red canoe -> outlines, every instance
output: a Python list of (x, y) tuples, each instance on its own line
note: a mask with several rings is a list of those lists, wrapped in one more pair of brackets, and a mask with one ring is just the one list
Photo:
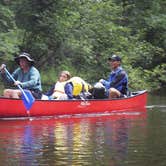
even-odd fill
[(140, 108), (145, 108), (147, 100), (147, 91), (143, 90), (143, 91), (134, 92), (130, 97), (115, 99), (110, 100), (106, 99), (98, 100), (100, 99), (93, 99), (82, 101), (84, 100), (62, 100), (64, 101), (56, 100), (36, 100), (32, 106), (28, 114), (23, 103), (21, 99), (11, 99), (0, 97), (0, 118), (4, 118), (23, 117), (31, 116), (33, 117), (48, 116), (63, 115), (84, 114), (98, 113), (113, 112), (117, 112), (132, 111), (135, 109), (145, 110)]

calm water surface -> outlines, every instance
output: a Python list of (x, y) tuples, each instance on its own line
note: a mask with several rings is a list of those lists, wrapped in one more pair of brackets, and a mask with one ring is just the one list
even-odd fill
[(17, 119), (5, 120), (0, 120), (0, 162), (2, 166), (11, 165), (15, 166), (19, 165), (24, 166), (29, 166), (33, 165), (38, 166), (44, 165), (67, 166), (129, 166), (166, 166), (166, 96), (153, 96), (149, 97), (148, 106), (144, 113), (139, 113), (137, 109), (134, 113), (110, 114), (79, 116), (66, 116), (47, 118), (36, 118), (16, 120)]

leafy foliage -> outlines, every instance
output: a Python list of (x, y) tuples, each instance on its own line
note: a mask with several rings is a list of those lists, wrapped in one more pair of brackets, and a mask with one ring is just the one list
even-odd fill
[(76, 0), (69, 1), (63, 0), (29, 0), (7, 1), (3, 0), (0, 4), (0, 28), (0, 57), (1, 61), (5, 61), (10, 64), (13, 56), (21, 51), (26, 51), (32, 54), (33, 58), (37, 61), (37, 66), (41, 72), (43, 85), (55, 81), (60, 70), (69, 70), (73, 75), (77, 75), (82, 77), (89, 82), (93, 83), (97, 81), (101, 78), (107, 78), (110, 71), (107, 61), (108, 57), (112, 54), (119, 54), (123, 60), (123, 66), (127, 71), (129, 75), (130, 85), (131, 89), (136, 90), (144, 88), (150, 90), (156, 90), (164, 88), (166, 83), (165, 77), (166, 51), (166, 17), (165, 8), (166, 2), (162, 0), (158, 0), (148, 1), (144, 0), (140, 1), (122, 0), (84, 0), (80, 1)]

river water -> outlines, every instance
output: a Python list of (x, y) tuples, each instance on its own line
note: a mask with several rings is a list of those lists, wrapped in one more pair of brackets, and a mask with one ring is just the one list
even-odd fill
[(148, 106), (144, 113), (139, 113), (139, 111), (135, 111), (135, 113), (115, 114), (103, 114), (80, 116), (66, 116), (46, 118), (41, 118), (0, 120), (0, 165), (8, 166), (29, 166), (33, 165), (38, 166), (46, 165), (61, 166), (137, 166), (166, 166), (166, 96), (148, 96)]

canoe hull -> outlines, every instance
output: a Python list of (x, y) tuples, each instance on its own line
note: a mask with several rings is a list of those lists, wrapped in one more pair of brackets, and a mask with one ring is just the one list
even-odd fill
[[(64, 101), (54, 100), (36, 100), (29, 112), (30, 116), (46, 116), (65, 115), (93, 113), (114, 112), (123, 112), (127, 110), (130, 111), (135, 110), (133, 109), (145, 108), (147, 100), (147, 92), (145, 91), (140, 91), (139, 93), (133, 96), (126, 98), (117, 99), (109, 100), (88, 100), (84, 101), (80, 100), (68, 100)], [(0, 118), (15, 117), (24, 117), (29, 116), (21, 99), (14, 99), (0, 98)]]

